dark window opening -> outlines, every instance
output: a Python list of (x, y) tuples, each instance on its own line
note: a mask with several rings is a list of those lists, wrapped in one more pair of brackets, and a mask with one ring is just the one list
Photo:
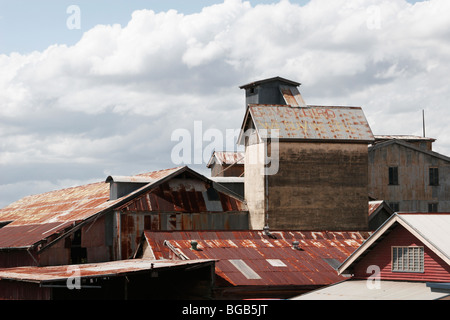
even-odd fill
[(398, 185), (398, 167), (389, 167), (389, 185)]
[(220, 200), (219, 195), (215, 189), (211, 187), (207, 189), (207, 196), (209, 201), (218, 201)]
[(438, 186), (439, 184), (439, 169), (437, 168), (429, 168), (429, 182), (430, 186)]
[(438, 212), (438, 203), (429, 203), (428, 206), (428, 212), (432, 213), (434, 212)]
[(86, 263), (87, 261), (87, 252), (86, 248), (82, 247), (81, 244), (81, 230), (77, 230), (74, 234), (71, 243), (71, 263), (74, 264), (79, 264)]

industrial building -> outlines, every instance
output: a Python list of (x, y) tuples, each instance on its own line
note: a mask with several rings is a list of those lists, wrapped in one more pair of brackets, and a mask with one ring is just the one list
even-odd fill
[(261, 229), (266, 225), (272, 229), (295, 230), (368, 230), (368, 144), (375, 140), (361, 107), (310, 106), (306, 105), (298, 89), (299, 83), (277, 77), (254, 82), (240, 87), (246, 91), (246, 111), (238, 143), (245, 146), (245, 195), (250, 215), (250, 229)]
[(377, 199), (385, 200), (392, 209), (397, 212), (450, 212), (450, 195), (448, 191), (450, 186), (450, 158), (432, 150), (432, 144), (436, 139), (413, 136), (375, 136), (375, 143), (369, 147), (369, 195)]
[[(211, 170), (211, 177), (207, 177), (185, 166), (130, 176), (108, 176), (104, 181), (26, 197), (0, 210), (0, 299), (215, 299), (288, 298), (347, 280), (347, 275), (337, 272), (339, 267), (366, 244), (373, 231), (378, 235), (392, 216), (396, 201), (403, 208), (421, 209), (437, 200), (440, 209), (446, 209), (447, 158), (432, 151), (432, 139), (405, 137), (396, 140), (390, 136), (374, 136), (361, 107), (306, 105), (298, 89), (300, 83), (275, 76), (241, 86), (245, 93), (245, 112), (238, 142), (246, 151), (236, 152), (214, 151), (207, 165)], [(70, 291), (67, 287), (73, 267), (80, 271), (81, 291)], [(417, 178), (417, 188), (422, 187), (425, 191), (409, 191), (401, 187), (411, 173)], [(156, 290), (145, 290), (150, 286)]]

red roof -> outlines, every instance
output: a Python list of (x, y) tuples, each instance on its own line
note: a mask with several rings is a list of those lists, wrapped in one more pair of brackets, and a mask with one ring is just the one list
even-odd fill
[[(210, 231), (188, 232), (158, 232), (144, 231), (147, 242), (153, 250), (154, 258), (159, 259), (172, 258), (176, 256), (180, 259), (216, 259), (216, 274), (234, 286), (251, 285), (279, 285), (313, 286), (329, 284), (344, 280), (332, 266), (336, 267), (361, 245), (368, 235), (358, 232), (312, 232), (272, 231), (271, 234), (275, 235), (276, 239), (266, 236), (263, 231), (230, 231), (216, 232)], [(197, 241), (199, 250), (197, 251), (191, 249), (191, 240)], [(300, 250), (293, 249), (293, 244), (295, 240), (299, 242)]]
[[(200, 178), (204, 177), (186, 167), (180, 167), (136, 175), (136, 180), (148, 179), (149, 183), (137, 190), (119, 199), (110, 201), (110, 183), (101, 182), (49, 192), (37, 195), (28, 196), (0, 210), (0, 223), (10, 223), (0, 229), (0, 248), (24, 248), (32, 246), (70, 228), (83, 221), (114, 208), (135, 206), (144, 207), (149, 210), (162, 210), (166, 207), (171, 206), (172, 210), (178, 203), (181, 198), (181, 191), (171, 190), (171, 194), (167, 195), (167, 192), (156, 191), (155, 196), (151, 198), (154, 202), (146, 202), (148, 198), (148, 191), (170, 178), (188, 171)], [(240, 210), (245, 204), (240, 200), (220, 195), (220, 199), (223, 207), (229, 210)], [(150, 207), (146, 207), (148, 203)]]

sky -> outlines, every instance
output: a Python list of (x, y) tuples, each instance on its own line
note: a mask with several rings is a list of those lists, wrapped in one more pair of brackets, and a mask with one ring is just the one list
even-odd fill
[[(211, 1), (130, 1), (0, 0), (0, 208), (28, 195), (104, 180), (110, 175), (129, 175), (186, 165), (204, 174), (209, 174), (206, 164), (212, 149), (235, 150), (233, 131), (240, 128), (245, 112), (244, 93), (238, 86), (254, 81), (279, 76), (302, 83), (299, 89), (307, 105), (362, 106), (374, 134), (395, 134), (422, 135), (422, 110), (425, 111), (426, 135), (436, 139), (435, 151), (450, 156), (449, 102), (450, 48), (450, 1), (358, 0), (245, 1), (239, 0)], [(174, 150), (181, 140), (180, 133), (192, 140), (191, 163), (177, 163)]]

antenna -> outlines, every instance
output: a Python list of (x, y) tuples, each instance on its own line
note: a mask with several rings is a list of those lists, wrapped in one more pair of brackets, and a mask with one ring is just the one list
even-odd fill
[(425, 114), (424, 110), (422, 110), (423, 122), (423, 135), (424, 139), (426, 137), (425, 124)]

